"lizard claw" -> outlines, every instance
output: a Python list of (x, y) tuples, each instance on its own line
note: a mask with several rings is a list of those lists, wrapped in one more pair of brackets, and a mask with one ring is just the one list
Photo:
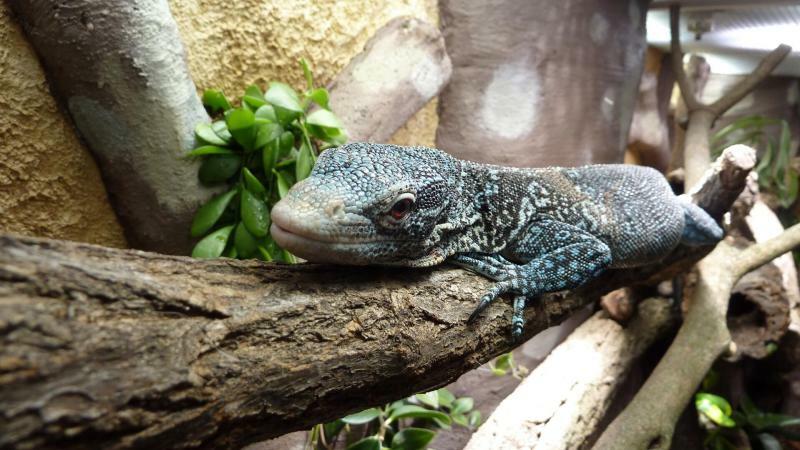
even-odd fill
[(482, 296), (477, 307), (470, 316), (467, 321), (468, 324), (472, 323), (482, 311), (486, 309), (497, 297), (509, 290), (510, 286), (508, 282), (501, 282), (494, 285), (486, 294)]
[(469, 315), (469, 319), (467, 319), (467, 323), (473, 323), (483, 311), (486, 307), (490, 305), (494, 299), (490, 297), (490, 293), (483, 296), (478, 304), (478, 307)]

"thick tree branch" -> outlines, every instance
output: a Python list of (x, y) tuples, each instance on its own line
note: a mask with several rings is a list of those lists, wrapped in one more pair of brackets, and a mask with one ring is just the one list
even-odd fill
[[(415, 270), (271, 265), (253, 261), (200, 260), (5, 235), (0, 240), (0, 447), (36, 448), (140, 448), (154, 445), (217, 448), (235, 448), (441, 385), (513, 347), (510, 338), (510, 304), (497, 301), (476, 324), (467, 327), (466, 320), (489, 281), (456, 269)], [(660, 279), (682, 269), (706, 252), (683, 248), (664, 265), (610, 273), (577, 291), (545, 296), (527, 311), (526, 338), (560, 321), (607, 290), (636, 281)]]

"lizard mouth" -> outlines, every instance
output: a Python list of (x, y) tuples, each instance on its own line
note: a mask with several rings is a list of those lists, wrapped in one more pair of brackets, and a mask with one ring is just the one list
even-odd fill
[(273, 221), (269, 231), (277, 244), (291, 253), (310, 262), (346, 265), (364, 265), (376, 263), (366, 256), (375, 253), (376, 249), (386, 244), (381, 240), (357, 239), (346, 237), (336, 238), (313, 236), (296, 232)]
[[(281, 201), (273, 207), (270, 233), (277, 244), (298, 257), (312, 262), (354, 265), (361, 265), (369, 263), (362, 252), (372, 245), (380, 245), (381, 241), (369, 236), (357, 237), (358, 231), (364, 232), (364, 223), (347, 224), (343, 223), (337, 223), (321, 215), (311, 214), (297, 214), (292, 208)], [(349, 228), (354, 228), (356, 233), (347, 233)]]

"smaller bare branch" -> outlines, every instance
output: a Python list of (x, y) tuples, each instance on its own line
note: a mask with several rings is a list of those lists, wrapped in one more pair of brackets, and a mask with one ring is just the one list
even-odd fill
[(773, 260), (783, 254), (799, 246), (800, 246), (800, 224), (795, 224), (776, 237), (759, 244), (753, 245), (742, 251), (738, 257), (734, 268), (737, 278), (754, 269)]
[(755, 70), (743, 79), (720, 98), (708, 107), (719, 117), (753, 90), (757, 84), (764, 80), (793, 49), (789, 46), (782, 43), (766, 56), (759, 64)]
[(705, 171), (703, 177), (688, 194), (694, 202), (704, 209), (716, 220), (720, 220), (725, 212), (729, 210), (731, 205), (742, 192), (742, 188), (746, 183), (746, 178), (756, 163), (756, 153), (754, 149), (745, 145), (740, 144), (727, 147), (709, 170)]
[(702, 106), (696, 97), (690, 83), (683, 65), (683, 54), (680, 43), (680, 30), (679, 26), (680, 18), (680, 6), (677, 4), (670, 6), (671, 51), (671, 60), (674, 73), (681, 92), (682, 97), (689, 111), (697, 110)]

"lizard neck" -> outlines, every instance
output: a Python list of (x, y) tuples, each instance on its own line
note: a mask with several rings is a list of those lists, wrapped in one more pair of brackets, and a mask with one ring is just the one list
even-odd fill
[(520, 211), (521, 197), (526, 195), (528, 180), (535, 176), (535, 170), (527, 169), (516, 169), (458, 160), (458, 175), (455, 182), (457, 196), (448, 219), (454, 228), (448, 233), (446, 247), (448, 256), (456, 253), (467, 252), (500, 253), (517, 232), (529, 221), (527, 216), (522, 218), (524, 211)]

